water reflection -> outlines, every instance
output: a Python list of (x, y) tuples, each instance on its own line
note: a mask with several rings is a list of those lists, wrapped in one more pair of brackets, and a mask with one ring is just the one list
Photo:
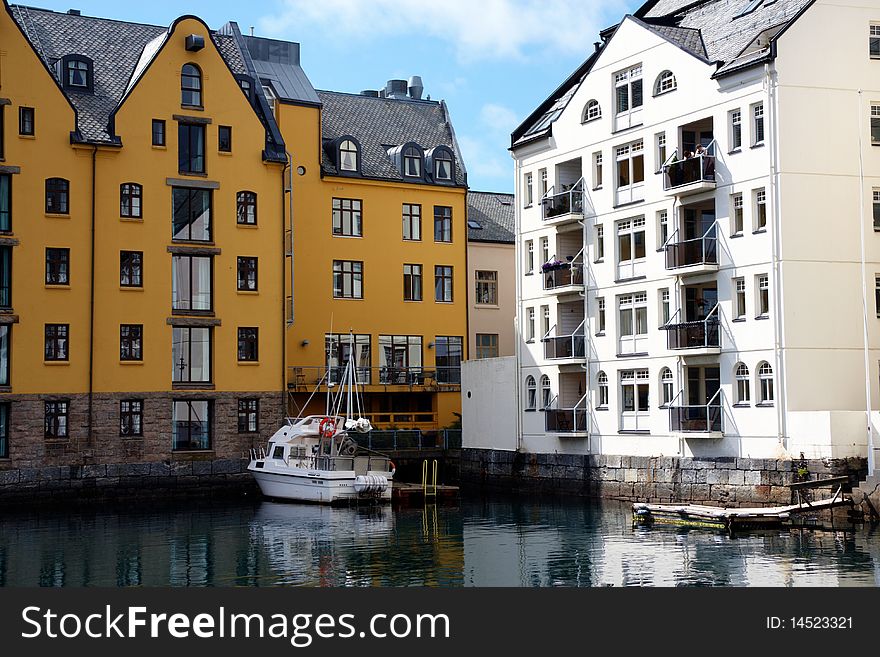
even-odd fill
[(264, 502), (215, 504), (200, 502), (181, 507), (139, 509), (127, 507), (68, 511), (7, 512), (0, 521), (0, 586), (422, 586), (839, 586), (875, 586), (880, 584), (880, 533), (864, 527), (855, 532), (769, 531), (732, 537), (711, 532), (658, 528), (631, 528), (628, 506), (578, 500), (478, 499), (463, 501), (459, 507), (335, 509)]

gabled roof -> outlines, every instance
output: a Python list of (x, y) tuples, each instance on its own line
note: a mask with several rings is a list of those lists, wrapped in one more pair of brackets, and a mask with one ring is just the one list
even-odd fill
[[(765, 0), (745, 14), (744, 10), (758, 0), (649, 0), (638, 9), (630, 19), (696, 57), (717, 66), (714, 76), (719, 77), (763, 62), (773, 56), (771, 47), (772, 39), (815, 0)], [(582, 65), (512, 133), (512, 149), (552, 134), (552, 124), (562, 113), (592, 67), (602, 50), (591, 55)], [(617, 26), (602, 31), (601, 36), (607, 44), (614, 36)]]
[[(467, 191), (468, 242), (515, 243), (515, 217), (514, 194), (485, 192)], [(482, 228), (475, 228), (478, 223)]]
[[(55, 63), (64, 56), (75, 54), (87, 56), (93, 63), (93, 88), (91, 92), (64, 91), (77, 112), (77, 129), (81, 138), (88, 142), (118, 145), (118, 140), (112, 132), (113, 115), (127, 94), (135, 86), (167, 39), (170, 28), (144, 24), (58, 12), (18, 5), (10, 5), (11, 14), (49, 70), (53, 72)], [(241, 51), (233, 35), (210, 31), (210, 36), (233, 74), (248, 74)], [(278, 147), (283, 153), (283, 142)]]
[(326, 175), (341, 175), (327, 151), (327, 145), (344, 136), (352, 136), (359, 142), (361, 149), (361, 174), (366, 178), (404, 182), (404, 178), (389, 156), (389, 150), (412, 141), (426, 151), (439, 146), (447, 146), (455, 155), (455, 168), (454, 185), (466, 186), (466, 173), (445, 104), (437, 101), (383, 98), (329, 91), (317, 91), (322, 107), (322, 138), (324, 142), (322, 170)]

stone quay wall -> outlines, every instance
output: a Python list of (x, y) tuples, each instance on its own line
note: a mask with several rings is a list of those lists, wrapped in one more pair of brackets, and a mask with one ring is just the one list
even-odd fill
[[(507, 490), (589, 496), (636, 502), (671, 503), (710, 503), (728, 506), (765, 506), (792, 503), (792, 493), (788, 485), (799, 479), (848, 475), (854, 485), (867, 474), (866, 459), (786, 460), (725, 457), (707, 458), (594, 455), (537, 454), (483, 449), (462, 449), (460, 477), (462, 482)], [(813, 494), (818, 498), (825, 491), (818, 489)]]

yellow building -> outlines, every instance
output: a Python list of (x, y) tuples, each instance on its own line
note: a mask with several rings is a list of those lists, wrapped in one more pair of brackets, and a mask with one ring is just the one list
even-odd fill
[(0, 13), (0, 361), (0, 468), (127, 462), (174, 462), (237, 458), (276, 430), (284, 402), (284, 275), (283, 223), (285, 148), (235, 24), (213, 33), (200, 19), (187, 15), (164, 28), (7, 5)]
[[(467, 357), (466, 174), (445, 103), (421, 99), (421, 85), (392, 79), (384, 90), (354, 94), (318, 91), (317, 102), (305, 102), (284, 88), (287, 77), (278, 69), (276, 79), (263, 78), (276, 100), (279, 126), (293, 156), (292, 276), (294, 283), (290, 308), (287, 353), (290, 413), (323, 412), (326, 383), (335, 383), (353, 350), (364, 391), (365, 414), (376, 428), (436, 430), (456, 423), (460, 412), (460, 362)], [(301, 150), (291, 145), (320, 144), (320, 148)], [(306, 402), (317, 386), (319, 392), (306, 410)]]

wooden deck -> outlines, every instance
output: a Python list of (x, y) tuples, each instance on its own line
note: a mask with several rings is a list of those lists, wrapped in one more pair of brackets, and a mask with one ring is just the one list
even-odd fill
[(459, 496), (459, 487), (451, 485), (436, 485), (436, 495), (433, 494), (433, 486), (428, 486), (428, 496), (425, 495), (425, 487), (421, 484), (416, 484), (394, 481), (392, 491), (392, 503), (411, 504), (428, 502), (447, 503), (457, 501)]

